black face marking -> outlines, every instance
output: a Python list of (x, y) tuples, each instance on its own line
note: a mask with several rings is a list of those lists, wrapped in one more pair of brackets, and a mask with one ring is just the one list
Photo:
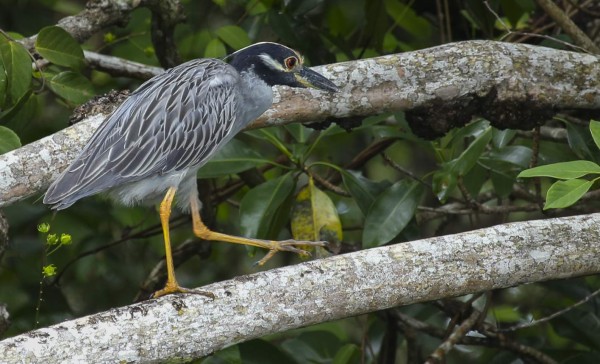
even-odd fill
[(298, 65), (301, 64), (301, 58), (297, 52), (292, 49), (282, 45), (274, 43), (258, 43), (236, 52), (229, 56), (230, 64), (239, 72), (252, 71), (258, 75), (263, 81), (269, 85), (286, 85), (296, 87), (305, 87), (299, 84), (294, 75), (291, 71), (299, 68)]

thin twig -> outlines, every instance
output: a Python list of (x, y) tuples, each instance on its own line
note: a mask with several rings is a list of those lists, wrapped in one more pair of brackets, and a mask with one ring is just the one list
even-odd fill
[(576, 44), (590, 52), (596, 54), (600, 54), (600, 49), (577, 25), (567, 16), (563, 10), (550, 0), (535, 0), (538, 4), (573, 40)]
[(506, 328), (498, 329), (495, 331), (502, 333), (509, 332), (513, 332), (521, 329), (528, 328), (547, 322), (559, 316), (564, 314), (577, 307), (587, 302), (599, 294), (600, 294), (600, 288), (587, 296), (583, 299), (577, 302), (576, 303), (556, 312), (548, 316), (544, 317), (540, 319)]
[(431, 364), (443, 362), (444, 359), (448, 352), (453, 349), (455, 345), (459, 343), (464, 336), (470, 331), (478, 320), (481, 312), (477, 310), (473, 310), (473, 311), (466, 320), (464, 320), (440, 346), (431, 354), (429, 358), (426, 362), (426, 364)]
[(506, 31), (505, 35), (501, 37), (501, 40), (515, 34), (524, 36), (535, 37), (550, 40), (557, 43), (561, 44), (567, 47), (575, 49), (585, 53), (589, 53), (589, 51), (585, 48), (566, 42), (556, 38), (545, 35), (518, 31), (513, 31), (504, 23), (499, 15), (492, 9), (487, 0), (484, 3), (489, 11), (493, 14)]
[(393, 168), (399, 172), (418, 182), (431, 189), (433, 188), (430, 183), (427, 182), (423, 180), (417, 176), (407, 169), (401, 166), (393, 160), (391, 159), (387, 153), (381, 153), (382, 156), (385, 161)]

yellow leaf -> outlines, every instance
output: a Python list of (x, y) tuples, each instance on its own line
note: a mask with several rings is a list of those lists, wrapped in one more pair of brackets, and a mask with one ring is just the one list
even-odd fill
[[(330, 198), (322, 191), (315, 186), (312, 178), (310, 178), (308, 185), (302, 188), (297, 195), (292, 209), (291, 228), (294, 239), (301, 240), (317, 241), (321, 240), (329, 242), (329, 251), (338, 252), (340, 243), (342, 240), (342, 226), (334, 204)], [(329, 256), (327, 250), (319, 247), (316, 251), (316, 256), (320, 257)], [(304, 249), (310, 249), (310, 247), (304, 247)]]

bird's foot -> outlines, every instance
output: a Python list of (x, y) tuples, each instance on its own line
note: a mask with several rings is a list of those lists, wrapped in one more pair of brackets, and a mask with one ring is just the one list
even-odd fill
[(190, 289), (179, 286), (176, 282), (167, 282), (164, 288), (158, 291), (154, 292), (151, 296), (151, 298), (156, 298), (167, 295), (172, 294), (196, 294), (205, 296), (212, 299), (215, 299), (215, 295), (213, 293), (206, 291)]
[(265, 243), (262, 247), (269, 249), (268, 253), (260, 260), (254, 264), (261, 266), (265, 264), (269, 260), (279, 251), (285, 251), (299, 254), (301, 256), (306, 257), (310, 257), (311, 253), (306, 250), (309, 247), (326, 247), (328, 242), (322, 241), (300, 241), (289, 239), (291, 240), (277, 241), (261, 241)]

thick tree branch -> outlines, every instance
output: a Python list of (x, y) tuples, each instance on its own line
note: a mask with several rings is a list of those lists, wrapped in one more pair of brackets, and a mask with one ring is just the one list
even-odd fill
[[(341, 119), (353, 116), (363, 116), (405, 110), (414, 132), (431, 137), (443, 134), (452, 128), (466, 124), (475, 115), (485, 116), (495, 127), (529, 129), (547, 119), (555, 110), (568, 109), (600, 110), (600, 95), (596, 83), (600, 76), (600, 59), (596, 56), (532, 46), (488, 41), (468, 41), (413, 52), (323, 66), (315, 68), (343, 88), (337, 95), (313, 90), (277, 88), (274, 106), (253, 123), (254, 128), (294, 122), (312, 122), (327, 119)], [(42, 191), (50, 184), (75, 156), (104, 117), (96, 115), (77, 125), (0, 157), (0, 207)]]
[(460, 234), (438, 237), (367, 250), (263, 272), (209, 285), (201, 289), (215, 293), (214, 301), (199, 295), (169, 296), (84, 317), (0, 341), (0, 355), (7, 364), (26, 361), (54, 363), (69, 361), (96, 362), (120, 361), (127, 362), (159, 362), (176, 358), (183, 360), (205, 356), (227, 346), (269, 334), (391, 307), (513, 286), (520, 284), (600, 273), (600, 244), (596, 243), (600, 232), (600, 214), (507, 224)]
[[(58, 21), (57, 25), (63, 28), (75, 38), (78, 42), (82, 43), (101, 30), (114, 25), (122, 25), (126, 24), (130, 13), (140, 5), (140, 0), (91, 0), (86, 3), (86, 9), (75, 15), (66, 17)], [(19, 41), (28, 49), (33, 50), (37, 34)]]

